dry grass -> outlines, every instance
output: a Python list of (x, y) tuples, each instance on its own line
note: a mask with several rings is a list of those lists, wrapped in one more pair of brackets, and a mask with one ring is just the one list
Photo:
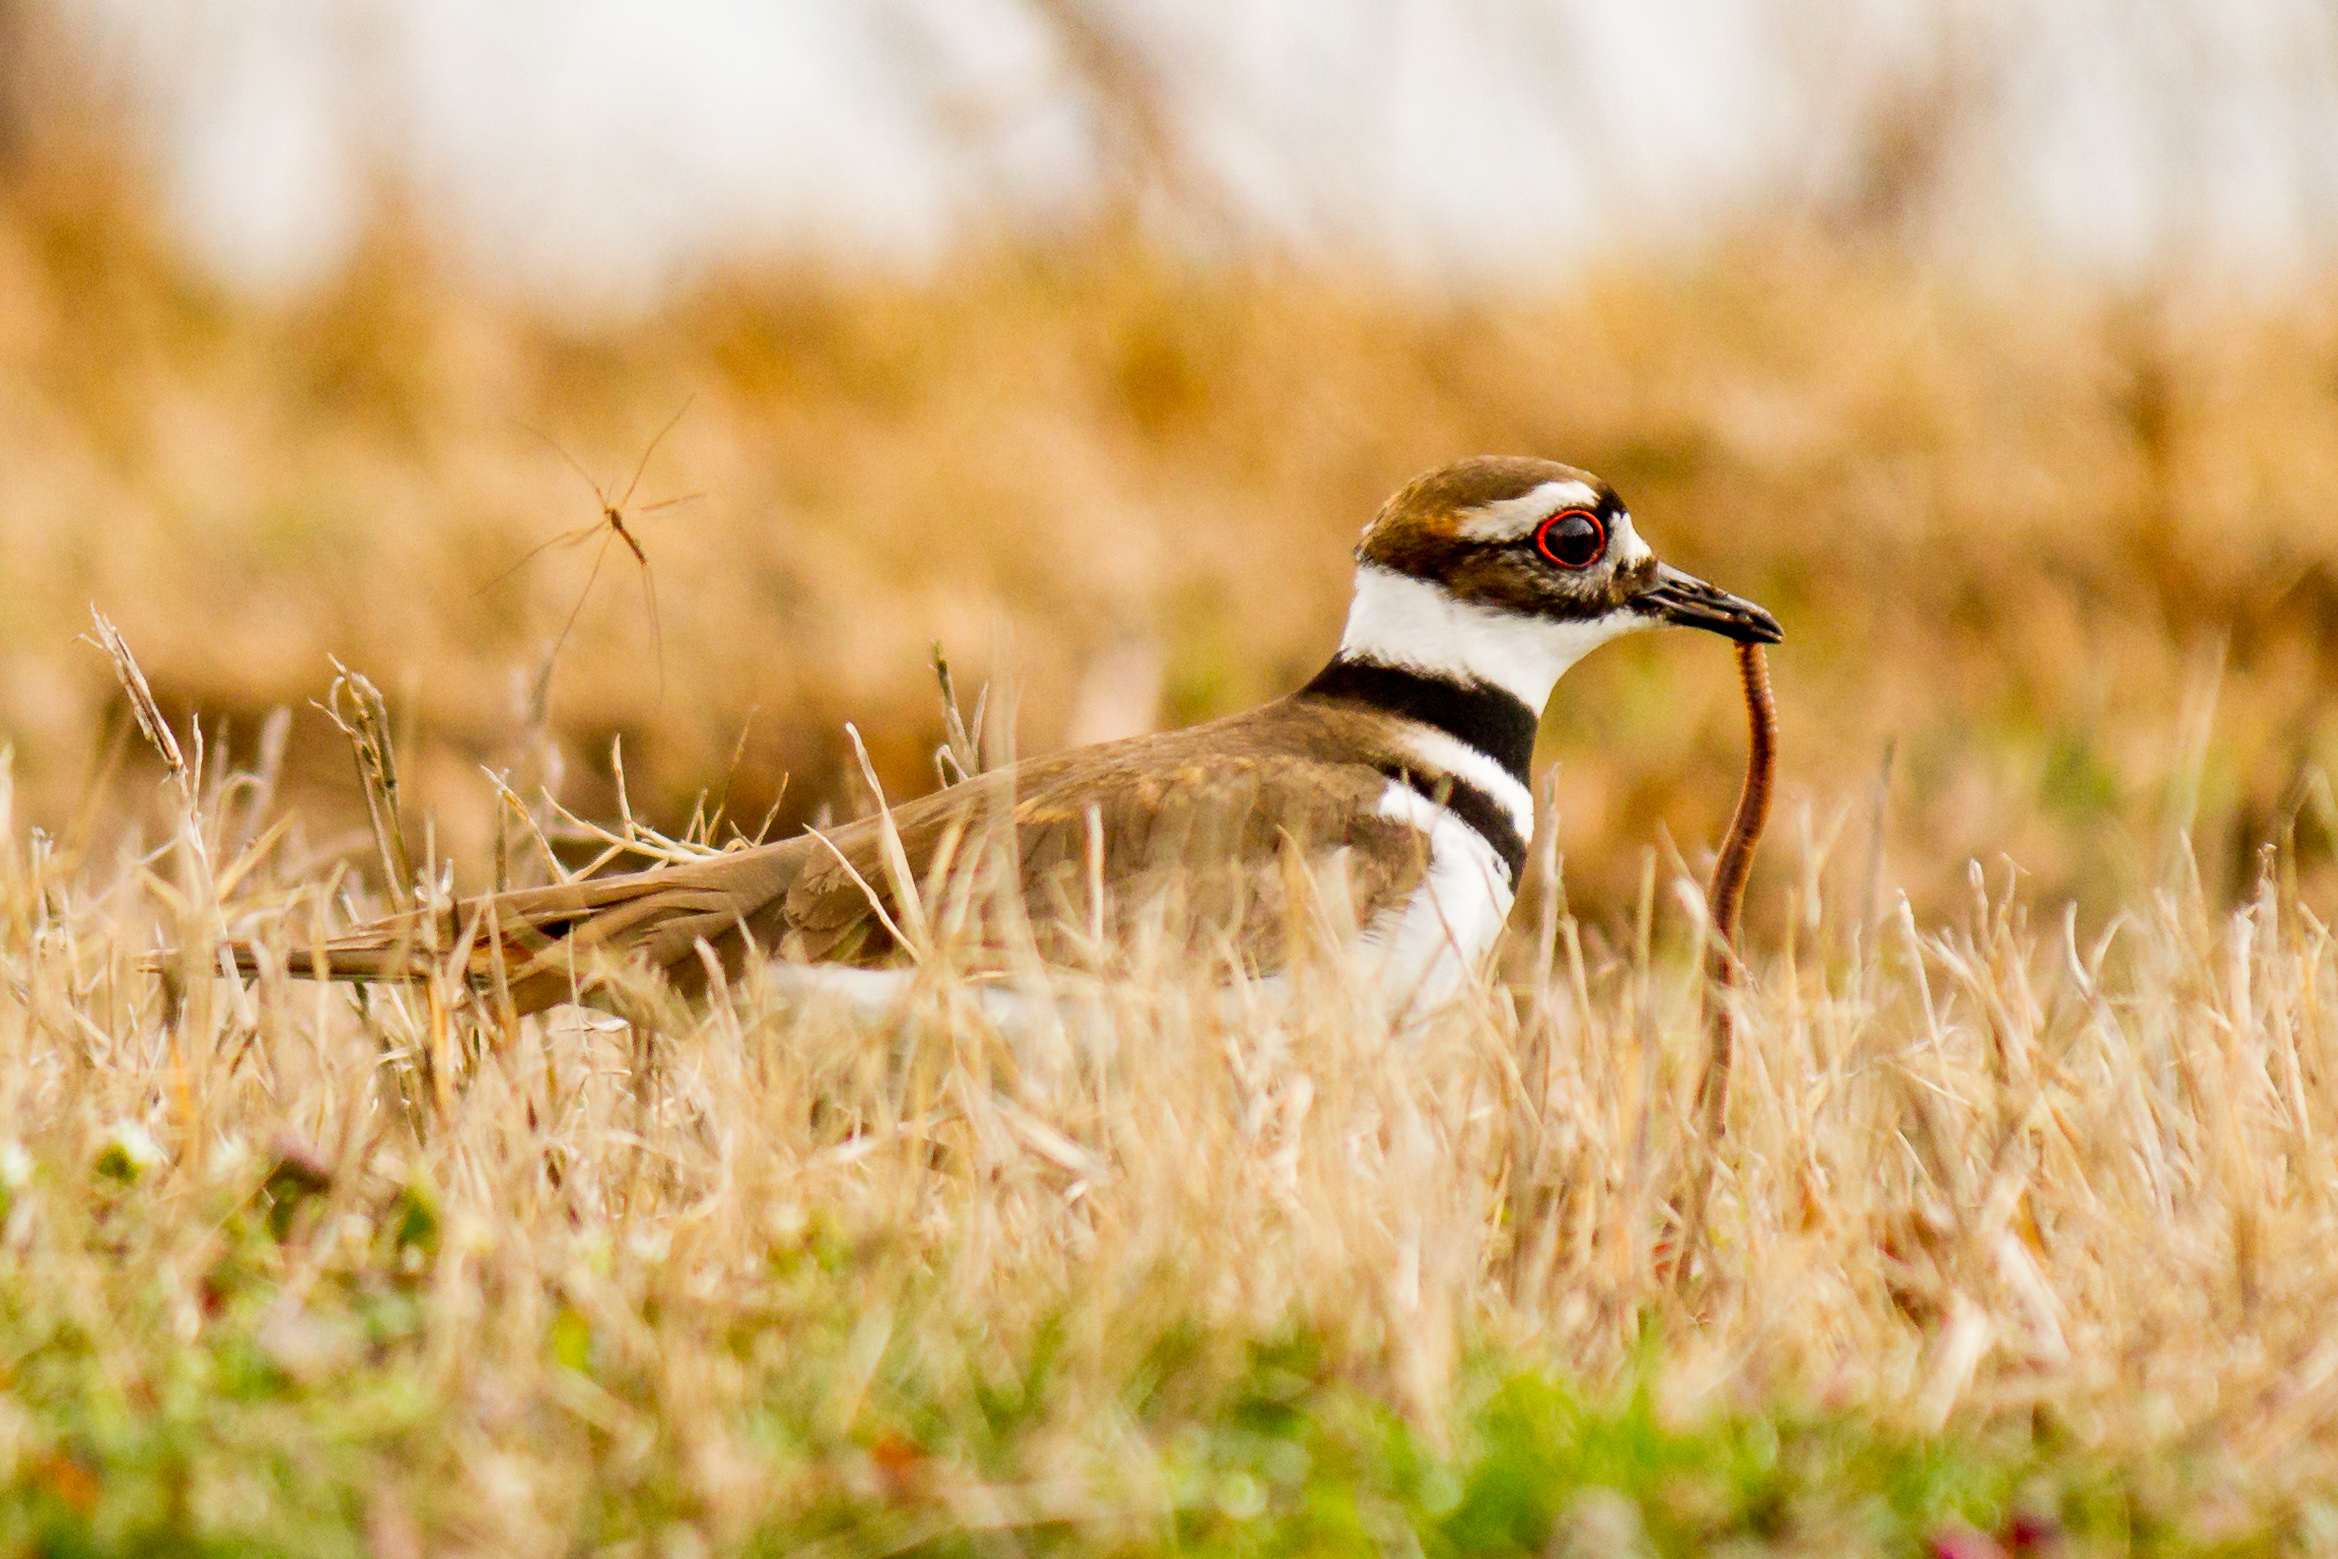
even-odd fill
[(632, 986), (609, 1018), (566, 1009), (509, 1031), (447, 988), (374, 991), (185, 978), (182, 1006), (137, 961), (157, 931), (200, 950), (226, 929), (302, 939), (372, 905), (341, 870), (286, 875), (262, 777), (181, 760), (154, 851), (106, 871), (74, 867), (8, 820), (0, 863), (0, 1119), (10, 1120), (0, 1346), (14, 1401), (0, 1420), (8, 1540), (126, 1547), (192, 1533), (228, 1550), (547, 1553), (632, 1544), (1117, 1547), (1382, 1546), (1408, 1531), (1441, 1551), (1534, 1548), (1551, 1525), (1618, 1519), (1608, 1485), (1667, 1552), (1733, 1536), (1793, 1551), (1897, 1550), (1954, 1522), (2048, 1514), (2084, 1552), (2309, 1541), (2327, 1533), (2338, 1388), (2323, 1306), (2338, 1300), (2338, 946), (2276, 861), (2244, 907), (2218, 915), (2182, 873), (2093, 940), (1974, 877), (1970, 906), (1940, 925), (1860, 914), (1867, 864), (1809, 853), (1792, 865), (1782, 941), (1752, 958), (1710, 1258), (1676, 1282), (1705, 1005), (1694, 884), (1655, 875), (1620, 946), (1538, 895), (1543, 929), (1486, 997), (1425, 1030), (1393, 1034), (1336, 966), (1306, 967), (1280, 996), (1162, 970), (1073, 987), (1076, 1020), (998, 1025), (946, 967), (882, 1017), (791, 993), (759, 974), (702, 1009)]

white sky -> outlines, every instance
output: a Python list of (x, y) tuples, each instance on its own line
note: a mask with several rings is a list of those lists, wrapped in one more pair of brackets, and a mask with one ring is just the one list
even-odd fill
[[(2277, 271), (2338, 241), (2338, 8), (2307, 0), (1106, 0), (1099, 5), (1157, 61), (1186, 152), (1249, 229), (1301, 247), (1354, 248), (1425, 273), (1535, 274), (1613, 244), (1657, 241), (1840, 190), (1854, 133), (1896, 82), (1929, 80), (1946, 38), (1978, 110), (1951, 148), (1940, 242), (2040, 244), (2099, 266), (2203, 259)], [(399, 171), (497, 274), (612, 301), (640, 298), (698, 262), (739, 249), (816, 247), (915, 266), (983, 223), (1055, 219), (1093, 197), (1099, 165), (1092, 125), (1049, 34), (1022, 0), (56, 0), (82, 18), (148, 103), (178, 219), (195, 247), (229, 276), (260, 286), (297, 285), (328, 271), (350, 243), (373, 171)]]

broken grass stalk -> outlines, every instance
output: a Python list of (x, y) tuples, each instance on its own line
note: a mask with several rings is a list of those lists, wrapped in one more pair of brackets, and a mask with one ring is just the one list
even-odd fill
[[(386, 891), (396, 911), (402, 913), (412, 909), (414, 875), (399, 808), (399, 784), (394, 743), (382, 693), (367, 678), (346, 668), (336, 658), (333, 662), (337, 674), (324, 703), (317, 705), (350, 742), (386, 881)], [(346, 689), (351, 711), (345, 718), (340, 707)]]

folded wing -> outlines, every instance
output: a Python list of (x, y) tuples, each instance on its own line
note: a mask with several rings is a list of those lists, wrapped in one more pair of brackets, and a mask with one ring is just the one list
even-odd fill
[[(1069, 957), (1100, 927), (1113, 939), (1150, 923), (1263, 971), (1281, 963), (1295, 866), (1315, 875), (1334, 867), (1359, 926), (1403, 900), (1421, 879), (1426, 852), (1408, 824), (1378, 811), (1388, 781), (1370, 765), (1330, 763), (1301, 745), (1245, 742), (1242, 718), (1037, 760), (891, 808), (891, 839), (882, 818), (678, 865), (464, 900), (446, 911), (381, 920), (313, 949), (290, 948), (281, 956), (296, 976), (360, 980), (411, 979), (462, 952), (464, 977), (484, 988), (500, 980), (523, 1014), (574, 998), (612, 956), (660, 970), (687, 992), (707, 980), (702, 944), (735, 973), (751, 949), (814, 961), (883, 966), (911, 956), (904, 944), (946, 937), (994, 942), (1001, 931), (987, 887), (1006, 879), (1043, 957)], [(236, 946), (238, 964), (256, 967), (256, 949)]]

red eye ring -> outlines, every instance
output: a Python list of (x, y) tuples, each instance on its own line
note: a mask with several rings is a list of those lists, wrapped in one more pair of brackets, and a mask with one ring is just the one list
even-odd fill
[(1605, 555), (1608, 539), (1606, 525), (1594, 511), (1569, 508), (1553, 514), (1538, 527), (1533, 540), (1538, 552), (1550, 562), (1563, 569), (1578, 570), (1593, 566)]

